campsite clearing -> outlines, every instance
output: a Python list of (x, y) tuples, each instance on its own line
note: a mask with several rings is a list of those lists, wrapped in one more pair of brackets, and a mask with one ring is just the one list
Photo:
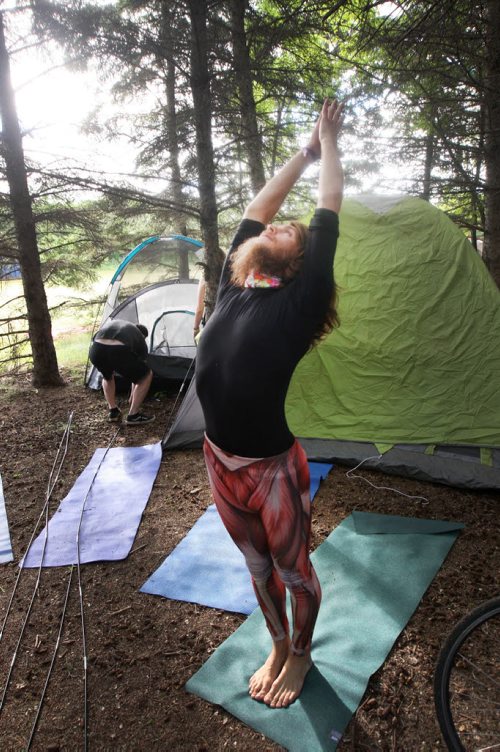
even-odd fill
[[(245, 618), (239, 615), (139, 593), (142, 584), (191, 528), (211, 502), (201, 450), (168, 453), (164, 458), (130, 556), (122, 562), (84, 565), (82, 575), (88, 647), (88, 713), (89, 745), (96, 750), (162, 750), (218, 752), (224, 750), (278, 752), (280, 748), (225, 712), (184, 691), (185, 682)], [(427, 505), (387, 491), (373, 489), (362, 480), (346, 478), (346, 468), (335, 467), (317, 493), (313, 508), (313, 549), (353, 510), (462, 521), (467, 525), (382, 668), (371, 678), (366, 694), (338, 749), (342, 752), (444, 750), (435, 718), (431, 682), (439, 645), (458, 618), (476, 604), (494, 595), (500, 560), (497, 519), (500, 493), (465, 491), (359, 470), (371, 482), (429, 498)], [(107, 446), (116, 428), (106, 423), (103, 398), (69, 379), (66, 388), (35, 391), (25, 376), (0, 381), (1, 470), (15, 561), (0, 568), (0, 616), (2, 623), (17, 574), (17, 564), (26, 547), (44, 501), (51, 468), (71, 409), (74, 414), (68, 453), (51, 505), (51, 515), (97, 448)], [(0, 720), (2, 750), (13, 752), (25, 747), (55, 643), (69, 571), (68, 567), (43, 570), (39, 592), (17, 659)], [(32, 749), (36, 750), (82, 750), (83, 696), (78, 595), (74, 581), (69, 601), (65, 629)], [(36, 577), (36, 570), (24, 571), (0, 648), (0, 676), (5, 677)], [(161, 441), (174, 396), (161, 396), (146, 405), (156, 416), (156, 422), (140, 428), (123, 428), (115, 442), (122, 447)]]

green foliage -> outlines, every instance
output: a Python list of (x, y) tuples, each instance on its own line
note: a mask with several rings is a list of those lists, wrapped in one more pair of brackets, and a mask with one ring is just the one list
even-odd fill
[(392, 3), (392, 13), (372, 19), (367, 37), (371, 39), (372, 57), (368, 58), (361, 74), (364, 79), (378, 79), (384, 96), (377, 95), (376, 107), (387, 110), (392, 121), (391, 158), (413, 173), (407, 185), (408, 190), (455, 208), (454, 217), (465, 224), (473, 221), (479, 226), (484, 220), (481, 195), (484, 183), (484, 74), (485, 54), (484, 39), (486, 24), (483, 4), (464, 0), (445, 0), (441, 3), (409, 0), (403, 4)]
[[(357, 0), (250, 0), (246, 7), (245, 28), (262, 157), (268, 177), (308, 136), (324, 95), (337, 95), (348, 102), (343, 144), (347, 183), (352, 189), (366, 189), (369, 184), (392, 191), (402, 189), (423, 194), (447, 207), (465, 224), (483, 227), (484, 147), (483, 139), (484, 45), (485, 22), (483, 4), (469, 0), (408, 0), (384, 4)], [(146, 203), (109, 188), (104, 181), (94, 187), (104, 191), (107, 198), (71, 207), (41, 196), (35, 201), (44, 270), (51, 281), (73, 283), (84, 281), (103, 258), (118, 254), (151, 233), (179, 229), (181, 215), (190, 234), (198, 236), (198, 179), (194, 145), (194, 116), (190, 85), (190, 26), (185, 1), (128, 0), (104, 4), (68, 0), (64, 2), (36, 0), (32, 4), (35, 31), (42, 40), (57, 39), (75, 66), (98, 60), (99, 75), (111, 86), (115, 100), (130, 101), (150, 91), (149, 107), (99, 123), (97, 112), (88, 119), (87, 128), (111, 138), (114, 132), (129, 132), (141, 171), (165, 179), (165, 193)], [(213, 130), (216, 153), (216, 188), (221, 234), (225, 241), (251, 193), (247, 155), (242, 147), (243, 118), (238, 87), (238, 63), (232, 54), (231, 0), (208, 4), (209, 71), (213, 111)], [(314, 195), (305, 181), (285, 208), (285, 213), (303, 212)], [(175, 135), (169, 125), (167, 92), (169, 64), (175, 68)], [(401, 168), (396, 185), (394, 173), (380, 180), (380, 169), (390, 163)], [(0, 254), (12, 248), (10, 231), (0, 234)], [(174, 185), (181, 190), (182, 200), (174, 197)]]

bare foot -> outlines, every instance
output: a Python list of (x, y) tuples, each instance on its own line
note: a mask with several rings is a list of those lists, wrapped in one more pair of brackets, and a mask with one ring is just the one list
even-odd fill
[(278, 676), (286, 661), (289, 651), (290, 639), (284, 639), (273, 643), (272, 651), (265, 662), (252, 676), (249, 681), (249, 693), (254, 700), (263, 700), (265, 696), (269, 692), (274, 681)]
[(300, 656), (290, 653), (287, 658), (280, 673), (272, 684), (268, 692), (263, 699), (266, 704), (272, 708), (281, 708), (288, 707), (299, 695), (301, 691), (307, 674), (312, 665), (310, 654)]

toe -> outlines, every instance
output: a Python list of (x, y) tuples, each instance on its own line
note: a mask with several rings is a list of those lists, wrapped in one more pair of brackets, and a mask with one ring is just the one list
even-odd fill
[(281, 692), (278, 688), (273, 692), (268, 694), (270, 695), (269, 702), (270, 707), (275, 708), (281, 707), (280, 706)]
[(253, 677), (250, 681), (249, 686), (249, 693), (252, 698), (256, 700), (261, 700), (267, 692), (266, 688), (262, 681), (260, 681)]
[(285, 690), (280, 694), (279, 699), (279, 703), (278, 707), (282, 708), (286, 707), (289, 703), (287, 699), (289, 694), (288, 691)]

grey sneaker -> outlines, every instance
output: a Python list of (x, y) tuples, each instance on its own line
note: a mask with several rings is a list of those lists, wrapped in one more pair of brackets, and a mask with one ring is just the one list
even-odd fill
[(126, 419), (126, 423), (130, 425), (142, 425), (154, 421), (155, 416), (149, 416), (143, 413), (139, 412), (132, 415), (129, 413)]
[(117, 407), (110, 409), (108, 413), (108, 421), (111, 422), (116, 422), (120, 421), (121, 417), (121, 413), (120, 408)]

